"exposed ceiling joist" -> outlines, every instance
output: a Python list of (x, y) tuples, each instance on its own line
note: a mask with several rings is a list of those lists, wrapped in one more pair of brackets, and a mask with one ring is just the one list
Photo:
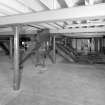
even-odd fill
[(49, 10), (49, 9), (41, 0), (37, 0), (37, 1), (41, 6), (42, 8), (43, 6), (44, 10)]
[(69, 25), (72, 24), (72, 21), (68, 21), (70, 20), (66, 21), (65, 22), (64, 21), (65, 25)]
[(1, 13), (5, 16), (12, 15), (12, 13), (10, 12), (8, 12), (2, 9), (0, 9), (0, 13)]
[(55, 23), (57, 23), (57, 24), (63, 27), (66, 23), (64, 22), (66, 21), (59, 21)]
[(65, 36), (78, 37), (78, 38), (81, 37), (87, 37), (85, 38), (90, 37), (103, 37), (101, 36), (105, 35), (105, 33), (75, 33), (73, 34), (62, 34)]
[(85, 0), (85, 4), (87, 5), (91, 5), (100, 3), (104, 3), (105, 1), (105, 0)]
[(38, 29), (31, 27), (29, 29), (28, 27), (25, 31), (25, 32), (29, 32), (36, 31)]
[(29, 23), (34, 23), (47, 22), (51, 21), (66, 20), (70, 20), (68, 19), (75, 20), (87, 19), (94, 18), (105, 18), (105, 3), (101, 4), (99, 4), (91, 6), (84, 6), (71, 8), (67, 8), (63, 9), (50, 11), (35, 13), (26, 14), (13, 16), (4, 17), (0, 17), (0, 25), (16, 24)]
[(56, 22), (54, 23), (58, 26), (60, 27), (58, 28), (65, 28), (63, 26)]
[(68, 5), (68, 7), (79, 6), (85, 5), (85, 0), (65, 0)]
[(23, 13), (19, 10), (17, 10), (17, 9), (7, 5), (8, 4), (4, 4), (0, 2), (0, 8), (1, 8), (7, 11), (12, 12), (13, 12), (14, 15), (14, 13), (17, 14)]
[(27, 25), (27, 26), (35, 28), (39, 30), (42, 29), (40, 27), (33, 25)]
[(15, 0), (1, 0), (0, 3), (1, 4), (7, 7), (12, 9), (21, 13), (29, 13), (31, 11), (29, 9)]
[(17, 2), (27, 8), (32, 12), (37, 12), (29, 6), (29, 3), (28, 5), (26, 1), (25, 4), (23, 0), (18, 1), (20, 0), (16, 0)]
[(105, 26), (105, 22), (93, 22), (95, 23), (91, 23), (81, 24), (74, 24), (68, 25), (64, 28), (75, 27), (83, 27), (87, 26), (85, 27), (98, 26)]
[(41, 25), (37, 24), (33, 24), (33, 25), (38, 27), (42, 29), (45, 29), (45, 27)]
[(62, 8), (67, 8), (68, 6), (65, 1), (66, 0), (57, 0), (59, 4), (60, 4)]
[(50, 25), (56, 28), (57, 29), (61, 29), (62, 27), (56, 23), (47, 23)]
[(61, 8), (61, 6), (58, 2), (57, 0), (39, 0), (50, 9), (57, 9)]
[[(19, 33), (22, 35), (34, 35), (38, 32), (34, 30), (35, 31), (26, 31)], [(6, 35), (10, 36), (13, 36), (15, 34), (12, 32), (8, 31), (6, 32), (0, 32), (0, 36), (6, 36), (4, 35), (8, 36)]]
[[(20, 33), (20, 35), (34, 35), (38, 32), (35, 30), (22, 30)], [(2, 36), (7, 35), (5, 36), (9, 35), (7, 36), (14, 35), (14, 32), (12, 31), (6, 31), (4, 32), (0, 32), (0, 36), (4, 35)]]
[(44, 29), (55, 29), (57, 28), (49, 24), (45, 23), (41, 23), (40, 25), (44, 27), (46, 28)]
[(6, 6), (7, 5), (0, 4), (0, 10), (1, 10), (6, 13), (11, 14), (11, 15), (18, 14), (18, 12), (13, 9)]
[(105, 27), (99, 28), (101, 27), (96, 27), (92, 28), (93, 27), (89, 28), (77, 28), (65, 29), (51, 30), (50, 29), (50, 33), (72, 33), (85, 32), (105, 32)]
[(43, 4), (40, 0), (16, 0), (26, 6), (31, 10), (34, 12), (39, 11), (48, 10), (48, 7)]

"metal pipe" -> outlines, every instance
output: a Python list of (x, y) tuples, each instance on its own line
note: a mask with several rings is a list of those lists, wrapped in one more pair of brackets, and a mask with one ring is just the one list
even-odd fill
[(12, 29), (14, 29), (14, 68), (13, 81), (13, 89), (15, 90), (19, 90), (20, 86), (20, 76), (21, 78), (20, 74), (19, 63), (19, 26), (16, 26)]

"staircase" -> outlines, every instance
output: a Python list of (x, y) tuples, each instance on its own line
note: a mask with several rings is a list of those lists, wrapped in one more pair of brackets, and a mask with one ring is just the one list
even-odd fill
[(65, 46), (61, 44), (57, 44), (56, 42), (56, 49), (59, 55), (60, 55), (70, 62), (72, 61), (73, 62), (77, 62), (77, 58), (76, 57), (70, 49)]
[(0, 42), (0, 47), (4, 50), (6, 55), (9, 55), (9, 50), (6, 45), (2, 42)]

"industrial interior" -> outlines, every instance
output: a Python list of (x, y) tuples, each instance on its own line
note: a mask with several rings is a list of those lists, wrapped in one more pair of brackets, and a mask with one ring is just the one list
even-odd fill
[(0, 3), (0, 105), (104, 105), (105, 103), (105, 0), (1, 0)]

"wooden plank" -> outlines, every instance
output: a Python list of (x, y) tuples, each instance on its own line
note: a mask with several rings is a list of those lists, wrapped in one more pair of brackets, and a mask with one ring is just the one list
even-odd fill
[(65, 29), (51, 30), (50, 29), (50, 33), (80, 33), (84, 32), (85, 33), (98, 32), (105, 32), (105, 27), (96, 27), (86, 28), (80, 27), (82, 28), (77, 28)]
[(100, 4), (87, 6), (83, 6), (68, 8), (56, 10), (42, 12), (36, 13), (25, 14), (12, 16), (0, 17), (0, 25), (16, 24), (29, 23), (35, 23), (46, 22), (51, 21), (66, 20), (74, 20), (81, 19), (79, 20), (83, 19), (98, 18), (105, 18), (105, 3)]

